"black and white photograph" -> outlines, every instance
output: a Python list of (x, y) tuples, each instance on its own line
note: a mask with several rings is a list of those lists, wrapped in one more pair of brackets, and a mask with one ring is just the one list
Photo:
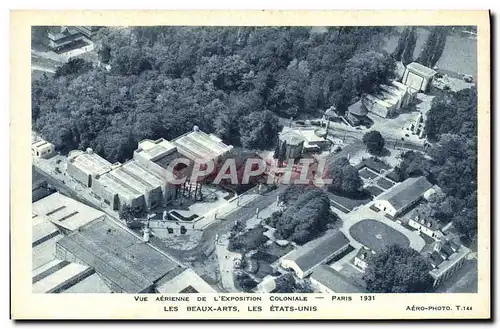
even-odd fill
[[(478, 177), (478, 26), (464, 25), (239, 26), (171, 25), (31, 25), (31, 100), (32, 272), (31, 293), (84, 297), (89, 294), (131, 294), (136, 301), (170, 301), (163, 311), (177, 312), (182, 302), (205, 301), (199, 306), (187, 306), (187, 311), (238, 313), (241, 305), (213, 301), (250, 301), (257, 305), (247, 311), (313, 312), (318, 310), (304, 301), (377, 301), (380, 295), (425, 294), (427, 302), (439, 294), (474, 295), (479, 291), (478, 261), (491, 257), (479, 248)], [(467, 311), (469, 306), (451, 304), (442, 310)]]

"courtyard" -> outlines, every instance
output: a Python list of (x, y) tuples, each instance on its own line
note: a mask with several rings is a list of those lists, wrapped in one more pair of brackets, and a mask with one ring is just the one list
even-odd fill
[(371, 219), (365, 219), (355, 224), (349, 228), (350, 235), (357, 241), (367, 247), (377, 252), (381, 251), (386, 247), (390, 245), (396, 244), (403, 247), (408, 247), (410, 243), (409, 239), (402, 233), (394, 229), (379, 221)]

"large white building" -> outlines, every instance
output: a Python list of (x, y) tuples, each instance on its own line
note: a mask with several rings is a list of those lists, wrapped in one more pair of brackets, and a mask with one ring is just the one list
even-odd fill
[(377, 197), (373, 204), (376, 208), (392, 217), (396, 217), (403, 213), (412, 206), (419, 202), (427, 191), (431, 190), (432, 186), (425, 177), (421, 176), (422, 177), (411, 177), (402, 182)]
[[(189, 178), (194, 162), (202, 163), (210, 161), (219, 162), (231, 151), (233, 147), (225, 144), (214, 135), (204, 133), (194, 126), (194, 130), (172, 141), (168, 141), (162, 138), (155, 141), (149, 140), (140, 141), (138, 148), (134, 151), (133, 160), (127, 162), (123, 165), (119, 163), (112, 164), (89, 149), (84, 152), (77, 150), (69, 152), (67, 170), (68, 174), (76, 180), (87, 187), (91, 188), (95, 196), (114, 210), (120, 210), (125, 204), (138, 211), (149, 211), (159, 206), (163, 206), (182, 193), (197, 200), (201, 197), (201, 185), (197, 182), (187, 182), (181, 185), (172, 184), (172, 180), (178, 173)], [(180, 164), (172, 166), (174, 159), (185, 158), (190, 164)]]
[(427, 92), (431, 85), (434, 77), (437, 73), (436, 71), (430, 68), (416, 62), (414, 62), (407, 65), (402, 79), (402, 83), (411, 88), (420, 92)]
[(416, 91), (401, 83), (393, 80), (389, 85), (380, 85), (370, 94), (363, 95), (361, 102), (368, 111), (381, 117), (386, 118), (395, 116), (401, 108), (404, 108), (411, 104), (416, 94)]

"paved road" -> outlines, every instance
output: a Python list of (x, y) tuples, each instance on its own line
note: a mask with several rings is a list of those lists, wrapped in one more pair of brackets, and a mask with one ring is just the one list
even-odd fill
[(215, 238), (217, 234), (222, 235), (230, 231), (234, 224), (237, 220), (243, 223), (255, 215), (255, 208), (263, 209), (275, 202), (278, 194), (286, 188), (286, 185), (282, 185), (272, 191), (264, 193), (263, 195), (253, 200), (225, 216), (225, 218), (218, 220), (205, 228), (202, 235), (200, 244), (194, 248), (189, 250), (178, 250), (166, 247), (164, 243), (157, 244), (157, 247), (162, 249), (180, 259), (196, 257), (204, 257), (205, 252), (209, 250), (213, 250), (215, 245)]
[(240, 258), (241, 255), (227, 250), (227, 245), (218, 244), (216, 247), (217, 257), (218, 259), (221, 278), (221, 283), (224, 288), (229, 292), (239, 292), (234, 283), (233, 269), (234, 265), (234, 261), (236, 258)]

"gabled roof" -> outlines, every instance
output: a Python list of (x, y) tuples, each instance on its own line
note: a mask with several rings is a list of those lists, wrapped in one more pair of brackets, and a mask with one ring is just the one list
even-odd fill
[(294, 260), (297, 265), (304, 273), (321, 264), (326, 261), (345, 246), (349, 244), (349, 240), (342, 232), (338, 231), (338, 232), (323, 237), (317, 241), (313, 241), (306, 244), (297, 250), (297, 253), (291, 254), (290, 260)]
[(311, 277), (313, 279), (317, 281), (328, 288), (333, 292), (338, 293), (362, 293), (366, 291), (362, 286), (353, 282), (332, 268), (326, 265), (322, 265), (315, 269)]
[(411, 177), (407, 179), (401, 183), (380, 196), (379, 199), (388, 201), (394, 208), (398, 211), (406, 207), (406, 206), (422, 196), (424, 193), (432, 187), (432, 184), (428, 182), (425, 177), (421, 176), (422, 177)]
[(441, 222), (440, 222), (434, 218), (430, 217), (426, 218), (419, 218), (417, 217), (411, 220), (418, 223), (434, 231), (437, 230), (441, 229), (442, 225), (443, 226)]

